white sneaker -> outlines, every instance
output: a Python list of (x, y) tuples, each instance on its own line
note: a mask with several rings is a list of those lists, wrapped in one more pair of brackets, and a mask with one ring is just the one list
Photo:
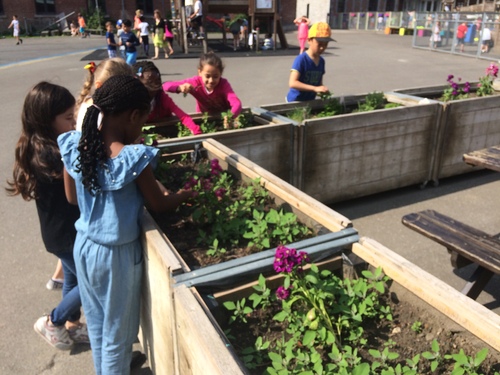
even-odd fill
[(70, 350), (73, 345), (73, 341), (70, 337), (64, 325), (59, 327), (52, 325), (49, 320), (49, 315), (40, 317), (34, 325), (34, 330), (50, 345), (60, 350)]

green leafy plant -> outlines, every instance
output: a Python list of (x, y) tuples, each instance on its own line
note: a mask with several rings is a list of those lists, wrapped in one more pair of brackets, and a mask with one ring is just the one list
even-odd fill
[[(222, 170), (217, 159), (205, 160), (195, 165), (195, 169), (191, 169), (181, 178), (186, 182), (182, 185), (184, 189), (193, 191), (193, 196), (190, 203), (182, 207), (182, 214), (197, 227), (198, 234), (197, 243), (210, 247), (205, 254), (212, 256), (220, 256), (227, 253), (232, 247), (246, 247), (253, 252), (310, 237), (314, 234), (307, 226), (299, 222), (296, 215), (277, 206), (266, 190), (260, 185), (259, 178), (244, 184), (234, 180), (231, 174)], [(166, 175), (169, 170), (167, 165), (159, 168), (161, 175)]]
[(418, 333), (422, 332), (422, 323), (420, 321), (416, 321), (412, 324), (411, 329), (413, 332)]
[(486, 358), (488, 353), (488, 348), (483, 348), (474, 356), (467, 356), (461, 348), (458, 354), (445, 355), (445, 359), (453, 359), (455, 362), (453, 371), (451, 375), (461, 375), (465, 374), (474, 375), (478, 375), (479, 368)]

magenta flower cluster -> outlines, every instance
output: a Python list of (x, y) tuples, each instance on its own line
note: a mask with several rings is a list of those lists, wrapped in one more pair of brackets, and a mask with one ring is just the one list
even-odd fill
[[(199, 178), (191, 177), (185, 182), (184, 187), (185, 190), (190, 190), (199, 184), (201, 189), (207, 191), (211, 190), (213, 186), (212, 177), (219, 176), (222, 170), (217, 159), (212, 159), (210, 163), (210, 174), (208, 178), (202, 178), (204, 177)], [(222, 197), (225, 194), (226, 190), (222, 188), (220, 188), (215, 191), (215, 195), (218, 197)]]
[(486, 70), (486, 71), (487, 76), (496, 77), (494, 78), (498, 77), (499, 67), (493, 63), (492, 62)]
[(303, 251), (297, 252), (296, 249), (291, 249), (286, 247), (282, 245), (279, 245), (276, 250), (275, 259), (273, 266), (275, 271), (279, 273), (284, 272), (289, 273), (293, 271), (294, 267), (298, 266), (297, 267), (298, 271), (302, 269), (302, 265), (309, 262), (309, 257), (307, 253)]
[[(452, 93), (450, 93), (454, 96), (457, 96), (462, 93), (468, 94), (470, 91), (470, 83), (466, 81), (461, 89), (458, 83), (453, 81), (454, 77), (455, 76), (450, 74), (447, 79), (447, 81), (450, 85), (452, 89)], [(460, 82), (462, 78), (458, 78), (458, 82)]]

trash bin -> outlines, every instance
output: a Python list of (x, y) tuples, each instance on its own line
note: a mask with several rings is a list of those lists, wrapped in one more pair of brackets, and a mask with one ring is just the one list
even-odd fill
[(385, 27), (384, 34), (388, 35), (391, 34), (391, 30), (390, 27)]
[(424, 34), (425, 30), (423, 29), (419, 29), (417, 32), (418, 37), (424, 37)]
[(405, 28), (400, 28), (399, 30), (399, 34), (400, 36), (404, 36), (405, 34)]
[(465, 37), (464, 42), (467, 43), (473, 43), (474, 41), (475, 36), (476, 32), (476, 28), (474, 24), (470, 24), (469, 26), (468, 24), (468, 30)]

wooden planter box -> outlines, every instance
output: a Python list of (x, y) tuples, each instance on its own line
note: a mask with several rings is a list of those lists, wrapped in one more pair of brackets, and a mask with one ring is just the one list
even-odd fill
[[(413, 293), (417, 298), (419, 306), (428, 304), (464, 328), (495, 349), (500, 351), (500, 316), (494, 313), (413, 264), (372, 239), (362, 238), (358, 243), (353, 244), (352, 251), (373, 267), (382, 267), (384, 273), (390, 277), (406, 291)], [(179, 374), (207, 374), (234, 375), (246, 373), (210, 309), (204, 297), (195, 287), (189, 288), (183, 285), (173, 289), (175, 314), (177, 321), (175, 333)], [(245, 296), (245, 289), (250, 289), (249, 285), (212, 295), (219, 302), (229, 299), (235, 300)], [(341, 268), (341, 260), (337, 258), (330, 261), (329, 268)]]
[[(431, 178), (434, 144), (436, 140), (441, 106), (436, 102), (419, 105), (408, 105), (404, 96), (395, 94), (389, 101), (401, 103), (402, 107), (305, 120), (298, 129), (298, 162), (295, 174), (298, 187), (307, 194), (322, 202), (327, 204), (415, 184), (426, 184)], [(322, 108), (324, 102), (319, 100), (309, 102), (268, 105), (261, 108), (284, 116), (294, 108), (309, 105), (314, 109)], [(345, 104), (352, 104), (364, 99), (365, 95), (344, 97)]]
[[(440, 120), (436, 156), (432, 174), (432, 178), (435, 182), (440, 179), (472, 171), (472, 169), (464, 163), (462, 158), (463, 154), (476, 150), (489, 147), (500, 143), (500, 94), (491, 96), (471, 98), (446, 102), (440, 102), (443, 114)], [(396, 92), (414, 96), (417, 102), (425, 98), (439, 98), (448, 86), (443, 85), (438, 86), (398, 90)], [(473, 92), (475, 86), (473, 83)]]
[[(141, 328), (140, 339), (149, 359), (151, 367), (156, 374), (186, 374), (191, 372), (176, 372), (180, 368), (187, 368), (181, 356), (182, 340), (188, 340), (186, 344), (189, 348), (189, 335), (181, 337), (176, 333), (184, 324), (200, 324), (196, 322), (185, 322), (178, 319), (196, 312), (196, 306), (188, 304), (177, 308), (176, 304), (183, 303), (184, 296), (175, 293), (176, 285), (186, 286), (190, 281), (183, 276), (195, 277), (204, 272), (205, 268), (196, 271), (190, 270), (177, 251), (149, 214), (145, 212), (142, 228), (143, 232), (142, 240), (144, 249), (145, 267), (142, 295)], [(229, 170), (240, 178), (252, 180), (260, 176), (260, 182), (275, 199), (278, 204), (286, 203), (289, 209), (295, 213), (303, 223), (324, 233), (330, 232), (341, 237), (336, 247), (348, 247), (359, 238), (348, 219), (322, 204), (215, 140), (210, 139), (200, 142), (210, 158), (217, 158), (222, 168)], [(214, 266), (214, 275), (226, 266), (225, 263)], [(178, 154), (180, 145), (173, 145), (166, 148)], [(267, 259), (263, 268), (271, 269), (273, 259)], [(184, 144), (184, 152), (190, 152), (197, 142), (192, 142), (190, 149)], [(191, 364), (200, 368), (200, 372), (208, 364)], [(252, 268), (252, 262), (247, 262), (244, 266)], [(178, 284), (176, 278), (181, 278), (183, 282)], [(206, 328), (199, 326), (199, 332)], [(204, 357), (197, 357), (197, 361)], [(218, 363), (219, 359), (213, 359)]]
[[(202, 141), (209, 138), (215, 139), (242, 156), (247, 158), (276, 176), (295, 185), (295, 177), (293, 173), (296, 168), (297, 161), (296, 142), (296, 127), (289, 119), (259, 108), (246, 109), (252, 113), (252, 122), (258, 125), (242, 129), (237, 129), (179, 138), (174, 138), (158, 141), (161, 147)], [(160, 133), (162, 127), (176, 130), (173, 134), (177, 134), (176, 125), (179, 121), (176, 116), (162, 121), (154, 122)], [(198, 114), (190, 115), (197, 124), (201, 123), (202, 115)]]

